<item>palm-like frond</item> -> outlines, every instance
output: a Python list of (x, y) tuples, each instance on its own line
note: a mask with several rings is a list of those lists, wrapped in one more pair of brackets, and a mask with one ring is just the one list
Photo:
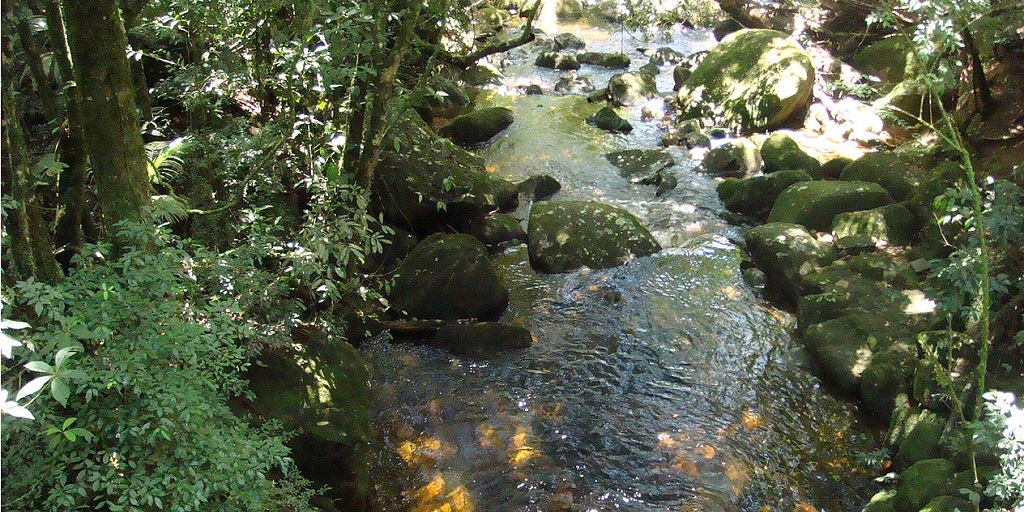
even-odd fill
[(169, 195), (156, 195), (151, 197), (150, 207), (154, 218), (158, 223), (166, 223), (173, 224), (184, 220), (188, 218), (188, 205), (184, 203), (182, 199)]
[(150, 179), (154, 184), (168, 184), (184, 171), (185, 165), (181, 157), (181, 153), (188, 148), (190, 142), (188, 137), (181, 137), (168, 141), (154, 141), (146, 144), (147, 168)]

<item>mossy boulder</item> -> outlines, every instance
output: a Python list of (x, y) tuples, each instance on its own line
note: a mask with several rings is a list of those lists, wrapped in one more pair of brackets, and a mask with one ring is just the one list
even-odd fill
[(657, 86), (654, 76), (646, 73), (621, 73), (612, 76), (608, 83), (607, 92), (609, 102), (615, 106), (627, 106), (638, 105), (658, 96)]
[(895, 443), (896, 451), (893, 459), (896, 469), (907, 468), (920, 461), (938, 457), (942, 451), (941, 443), (946, 421), (944, 417), (932, 411), (911, 409), (908, 414), (894, 414), (889, 435)]
[(475, 237), (487, 246), (494, 246), (515, 240), (526, 241), (526, 233), (518, 220), (508, 214), (492, 213), (477, 223), (470, 229), (469, 234)]
[(808, 105), (814, 85), (815, 71), (810, 57), (796, 41), (784, 33), (771, 30), (741, 30), (728, 36), (705, 57), (679, 91), (678, 100), (683, 118), (709, 118), (718, 124), (746, 133), (780, 127)]
[(892, 489), (884, 489), (874, 495), (866, 506), (860, 512), (894, 512), (894, 500), (896, 492)]
[(548, 273), (568, 272), (584, 266), (592, 268), (606, 268), (621, 265), (633, 258), (647, 256), (660, 250), (660, 246), (637, 218), (623, 209), (602, 203), (574, 201), (549, 201), (533, 205), (528, 226), (529, 255), (532, 266), (537, 270)]
[(633, 149), (609, 153), (604, 155), (607, 160), (618, 169), (619, 175), (633, 183), (639, 183), (652, 179), (662, 170), (675, 165), (675, 162), (671, 155), (664, 151), (656, 150)]
[(885, 189), (875, 183), (846, 181), (839, 182), (831, 181), (808, 181), (794, 184), (780, 194), (768, 217), (768, 222), (783, 222), (800, 224), (811, 230), (824, 231), (830, 230), (835, 216), (847, 212), (871, 209), (892, 203), (892, 198)]
[(628, 133), (632, 131), (633, 127), (629, 122), (618, 115), (613, 108), (609, 106), (605, 106), (593, 115), (586, 119), (586, 123), (607, 131), (615, 133)]
[(466, 85), (476, 87), (483, 87), (489, 85), (500, 85), (505, 77), (494, 65), (486, 64), (476, 64), (471, 66), (462, 72), (462, 80)]
[(529, 200), (540, 201), (549, 198), (561, 189), (561, 184), (554, 178), (548, 175), (535, 175), (525, 180), (517, 185), (517, 190)]
[(648, 51), (650, 60), (650, 62), (660, 66), (668, 64), (675, 64), (686, 61), (686, 55), (670, 47), (661, 47), (652, 51)]
[(911, 342), (901, 342), (892, 345), (876, 353), (862, 375), (860, 394), (863, 406), (870, 414), (884, 422), (889, 423), (895, 405), (895, 401), (898, 395), (911, 393), (914, 373), (918, 360), (916, 346)]
[(423, 319), (450, 320), (473, 318), (491, 320), (500, 317), (508, 303), (508, 291), (493, 268), (484, 245), (472, 236), (464, 234), (447, 234), (437, 233), (426, 238), (418, 244), (402, 263), (390, 294), (393, 316)]
[(894, 502), (894, 512), (918, 512), (935, 498), (947, 495), (955, 472), (954, 464), (950, 460), (936, 458), (919, 461), (905, 470), (901, 473)]
[(535, 61), (535, 66), (553, 69), (566, 70), (578, 70), (581, 66), (577, 58), (573, 55), (556, 52), (541, 52)]
[(586, 45), (585, 41), (575, 34), (566, 32), (555, 35), (552, 40), (555, 50), (561, 50), (568, 49), (577, 50), (584, 49)]
[(802, 226), (788, 223), (768, 223), (749, 230), (746, 235), (747, 248), (755, 265), (765, 273), (767, 281), (767, 288), (779, 294), (786, 300), (794, 304), (799, 300), (801, 277), (812, 272), (834, 260), (836, 255), (834, 247), (830, 244), (820, 242)]
[(886, 245), (904, 246), (909, 245), (920, 228), (917, 217), (903, 204), (893, 204), (871, 209), (840, 214), (835, 217), (832, 224), (832, 231), (839, 241), (848, 236), (863, 235), (869, 236), (875, 243), (882, 242)]
[(683, 85), (693, 74), (693, 70), (688, 66), (681, 64), (673, 67), (673, 91), (679, 91)]
[(784, 132), (774, 132), (762, 145), (760, 151), (763, 163), (763, 173), (770, 173), (787, 170), (803, 170), (814, 176), (820, 176), (821, 164), (815, 159), (802, 150), (796, 141), (788, 134)]
[(406, 229), (419, 237), (450, 226), (463, 231), (476, 219), (495, 209), (504, 210), (514, 209), (518, 199), (514, 184), (492, 177), (486, 172), (482, 159), (444, 139), (438, 137), (413, 111), (395, 126), (384, 142), (372, 190), (375, 208), (382, 213), (387, 223)]
[(864, 74), (874, 76), (880, 79), (884, 87), (891, 87), (914, 75), (916, 67), (912, 43), (904, 37), (892, 36), (867, 46), (852, 59), (852, 66)]
[(457, 117), (449, 124), (440, 129), (439, 134), (462, 146), (474, 146), (489, 140), (514, 122), (514, 115), (511, 110), (503, 107), (494, 107), (480, 110)]
[(529, 330), (522, 327), (494, 322), (483, 322), (468, 324), (448, 324), (440, 328), (432, 338), (430, 342), (456, 355), (477, 358), (484, 358), (493, 356), (502, 351), (529, 347), (532, 343), (532, 336)]
[(368, 410), (371, 396), (368, 369), (359, 352), (345, 341), (317, 331), (309, 335), (308, 341), (263, 353), (248, 372), (249, 387), (255, 397), (251, 405), (254, 412), (261, 417), (280, 421), (287, 430), (297, 433), (289, 442), (293, 458), (303, 475), (318, 484), (331, 486), (326, 497), (343, 510), (365, 511), (372, 486), (369, 473), (369, 456), (367, 443), (371, 434)]
[(910, 156), (887, 152), (872, 152), (864, 155), (846, 166), (838, 178), (844, 181), (856, 181), (877, 183), (887, 190), (895, 201), (901, 201), (905, 200), (914, 187), (906, 176), (908, 170), (918, 166)]
[(945, 495), (933, 499), (926, 504), (919, 512), (973, 512), (977, 511), (977, 507), (971, 502), (966, 500), (961, 497), (949, 495)]
[(615, 69), (628, 68), (631, 62), (630, 58), (624, 54), (620, 53), (592, 52), (584, 52), (576, 55), (580, 63), (593, 65)]
[(718, 196), (728, 210), (746, 215), (762, 221), (766, 220), (769, 213), (777, 197), (787, 188), (794, 183), (813, 180), (807, 172), (800, 170), (775, 172), (771, 174), (743, 179), (735, 178), (727, 178), (717, 185)]
[(853, 159), (846, 157), (837, 157), (828, 161), (821, 165), (820, 174), (819, 179), (838, 179), (845, 167), (854, 161)]
[(736, 177), (741, 178), (755, 175), (761, 170), (762, 162), (758, 147), (748, 139), (736, 139), (711, 150), (705, 156), (701, 165), (702, 171), (712, 176), (723, 177)]
[(849, 315), (810, 326), (803, 332), (803, 341), (823, 377), (834, 384), (844, 394), (854, 397), (859, 396), (863, 373), (870, 363), (879, 342), (872, 332), (873, 323), (863, 315)]
[(562, 94), (586, 94), (595, 91), (595, 87), (591, 79), (585, 76), (580, 76), (573, 71), (568, 74), (560, 77), (554, 88), (554, 92)]

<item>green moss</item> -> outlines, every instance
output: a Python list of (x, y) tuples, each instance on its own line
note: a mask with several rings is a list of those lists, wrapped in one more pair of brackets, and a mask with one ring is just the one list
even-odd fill
[(915, 68), (915, 62), (912, 45), (905, 37), (893, 36), (870, 45), (857, 54), (852, 61), (853, 67), (865, 74), (875, 76), (881, 79), (884, 86), (890, 87), (913, 75)]
[(585, 52), (576, 56), (581, 64), (588, 64), (611, 68), (628, 68), (631, 62), (629, 57), (621, 53)]
[(809, 181), (797, 183), (786, 189), (777, 199), (768, 218), (768, 222), (784, 222), (800, 224), (810, 229), (821, 231), (829, 230), (836, 215), (847, 212), (870, 209), (892, 203), (892, 199), (886, 190), (874, 183), (858, 182)]
[(602, 203), (573, 201), (549, 201), (534, 205), (531, 211), (528, 230), (530, 260), (535, 269), (549, 273), (567, 272), (582, 266), (594, 268), (607, 268), (623, 264), (632, 258), (650, 255), (660, 250), (660, 246), (636, 217), (623, 209)]
[(913, 189), (913, 185), (907, 176), (910, 169), (918, 166), (909, 156), (894, 153), (882, 152), (874, 152), (865, 155), (846, 166), (841, 173), (839, 178), (844, 181), (859, 181), (877, 183), (887, 190), (894, 200), (903, 201)]
[(763, 173), (770, 173), (787, 170), (803, 170), (812, 175), (820, 175), (821, 164), (801, 149), (795, 140), (784, 132), (775, 132), (761, 145), (760, 152), (763, 163)]
[(927, 459), (916, 463), (901, 473), (894, 504), (894, 512), (918, 512), (936, 497), (947, 495), (949, 491), (949, 486), (954, 474), (954, 464), (950, 461), (943, 459)]
[(745, 179), (727, 178), (720, 183), (717, 188), (717, 193), (727, 209), (762, 220), (766, 219), (776, 199), (787, 188), (794, 183), (813, 180), (807, 172), (800, 170), (793, 171), (782, 171), (762, 176), (757, 176)]
[(514, 120), (514, 115), (512, 111), (503, 107), (491, 107), (457, 117), (451, 123), (440, 130), (440, 135), (450, 138), (460, 145), (471, 146), (485, 142), (512, 124)]
[(905, 246), (910, 244), (919, 229), (917, 218), (903, 204), (893, 204), (872, 209), (845, 213), (836, 216), (832, 225), (832, 230), (838, 238), (855, 235), (867, 235), (878, 241), (882, 241), (889, 245)]

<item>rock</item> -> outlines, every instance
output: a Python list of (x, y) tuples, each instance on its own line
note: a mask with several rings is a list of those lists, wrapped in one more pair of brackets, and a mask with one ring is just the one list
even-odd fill
[(579, 0), (555, 0), (556, 4), (555, 12), (558, 20), (565, 21), (575, 21), (583, 18), (586, 12), (581, 1)]
[(673, 166), (675, 162), (671, 155), (663, 151), (653, 150), (634, 149), (609, 153), (604, 155), (607, 160), (618, 169), (619, 175), (633, 183), (639, 183), (652, 178), (663, 169)]
[(474, 11), (474, 20), (477, 27), (484, 28), (488, 31), (495, 32), (501, 30), (502, 26), (507, 23), (511, 19), (511, 15), (507, 10), (498, 8), (491, 6), (484, 6)]
[(923, 84), (916, 80), (908, 79), (898, 84), (885, 96), (873, 102), (870, 106), (876, 111), (881, 112), (886, 111), (889, 115), (882, 117), (884, 129), (897, 138), (905, 138), (909, 132), (926, 128), (921, 121), (935, 125), (941, 122), (942, 114), (940, 107), (933, 103), (932, 97)]
[(862, 375), (860, 394), (863, 406), (872, 415), (886, 423), (890, 421), (895, 404), (896, 397), (901, 394), (905, 395), (911, 393), (913, 376), (918, 361), (916, 345), (909, 343), (897, 343), (876, 353)]
[(768, 217), (768, 222), (786, 222), (800, 224), (809, 229), (820, 231), (830, 230), (834, 217), (845, 212), (864, 210), (886, 205), (892, 202), (890, 195), (880, 186), (874, 183), (846, 181), (841, 182), (825, 181), (808, 181), (794, 184), (780, 194)]
[(716, 190), (725, 207), (731, 211), (743, 214), (762, 221), (766, 220), (771, 209), (778, 196), (792, 184), (803, 181), (811, 181), (811, 177), (807, 172), (800, 170), (775, 172), (771, 174), (743, 179), (735, 178), (727, 178), (718, 185)]
[(530, 84), (525, 90), (525, 95), (543, 95), (543, 90), (540, 85), (536, 84)]
[(713, 35), (716, 41), (722, 41), (724, 38), (733, 33), (744, 29), (745, 27), (737, 21), (730, 17), (714, 24), (713, 29)]
[(514, 122), (514, 114), (510, 109), (499, 107), (493, 107), (480, 110), (458, 117), (449, 124), (440, 129), (439, 134), (452, 140), (461, 146), (473, 146), (487, 141), (509, 126)]
[(973, 512), (977, 511), (977, 507), (970, 502), (960, 497), (949, 495), (943, 495), (935, 498), (928, 502), (919, 512)]
[(602, 203), (573, 201), (550, 201), (533, 205), (528, 225), (529, 253), (532, 266), (537, 270), (548, 273), (568, 272), (583, 266), (594, 268), (606, 268), (621, 265), (633, 258), (647, 256), (660, 250), (660, 246), (636, 217), (623, 209)]
[(837, 157), (821, 165), (820, 174), (819, 179), (829, 179), (833, 180), (838, 179), (841, 173), (846, 166), (853, 162), (852, 159), (844, 157)]
[(906, 38), (896, 35), (872, 44), (860, 51), (852, 60), (852, 66), (862, 73), (879, 78), (886, 89), (891, 87), (914, 75), (916, 66), (913, 46)]
[(637, 72), (641, 74), (645, 74), (653, 77), (657, 77), (661, 71), (657, 65), (652, 63), (648, 63), (640, 67)]
[(678, 65), (673, 68), (673, 80), (674, 82), (673, 91), (679, 91), (682, 86), (692, 75), (693, 71), (688, 66), (682, 65)]
[(462, 74), (462, 79), (465, 84), (469, 86), (482, 87), (489, 85), (500, 85), (505, 77), (499, 70), (492, 65), (488, 64), (475, 64), (466, 69)]
[(894, 512), (918, 512), (936, 497), (947, 495), (955, 470), (954, 465), (951, 461), (943, 459), (926, 459), (918, 462), (908, 468), (901, 473), (894, 502)]
[(745, 283), (758, 290), (764, 289), (766, 285), (766, 276), (763, 271), (755, 267), (744, 269), (742, 275)]
[(641, 184), (648, 185), (656, 185), (656, 197), (659, 197), (678, 187), (678, 178), (673, 174), (665, 170), (662, 170), (657, 173), (652, 182), (647, 181), (641, 182)]
[(501, 351), (520, 348), (528, 348), (532, 343), (532, 336), (529, 330), (522, 327), (494, 322), (484, 322), (464, 325), (460, 324), (448, 324), (441, 328), (430, 342), (456, 355), (477, 358), (484, 358), (493, 356)]
[(537, 58), (535, 62), (536, 66), (553, 69), (568, 70), (578, 70), (581, 66), (579, 62), (575, 56), (556, 52), (542, 52)]
[(420, 242), (402, 263), (390, 295), (393, 316), (426, 319), (451, 320), (471, 318), (490, 320), (499, 318), (508, 303), (508, 292), (492, 267), (484, 245), (473, 236), (462, 234), (451, 235), (438, 233), (430, 236)]
[(430, 119), (437, 117), (450, 118), (464, 114), (470, 111), (472, 102), (465, 89), (452, 81), (439, 78), (431, 78), (428, 84), (429, 88), (442, 94), (436, 94), (426, 95), (423, 100), (423, 104), (420, 108), (421, 114), (426, 111)]
[(595, 87), (592, 81), (589, 77), (583, 77), (579, 76), (573, 71), (568, 74), (560, 77), (554, 88), (554, 92), (562, 94), (586, 94), (595, 91)]
[[(505, 210), (514, 209), (518, 196), (513, 184), (492, 177), (486, 172), (482, 159), (435, 135), (413, 111), (398, 122), (385, 139), (372, 189), (376, 210), (382, 212), (387, 223), (407, 229), (417, 236), (429, 234), (444, 226), (464, 230), (476, 219), (495, 209)], [(443, 202), (445, 209), (438, 207)]]
[(392, 233), (383, 233), (382, 253), (368, 255), (365, 270), (369, 273), (390, 273), (397, 268), (401, 260), (405, 258), (419, 242), (418, 238), (402, 228), (391, 228)]
[(476, 224), (467, 233), (475, 237), (487, 246), (494, 246), (515, 240), (526, 241), (526, 233), (519, 221), (507, 214), (499, 214), (492, 213)]
[(841, 173), (839, 179), (845, 181), (860, 181), (877, 183), (887, 190), (895, 201), (904, 201), (914, 187), (906, 177), (908, 170), (919, 166), (910, 157), (894, 153), (882, 152), (872, 152), (865, 155), (846, 166)]
[(304, 476), (320, 485), (331, 485), (326, 497), (344, 510), (365, 510), (372, 485), (369, 472), (368, 442), (371, 432), (368, 410), (370, 397), (369, 372), (359, 352), (343, 340), (314, 331), (306, 342), (288, 345), (259, 355), (259, 364), (250, 365), (247, 376), (254, 399), (250, 406), (261, 417), (275, 419), (295, 435), (288, 443), (292, 450), (291, 455)]
[(548, 175), (537, 175), (531, 177), (517, 185), (517, 190), (531, 200), (536, 201), (540, 201), (548, 198), (558, 192), (561, 188), (560, 183), (552, 177)]
[(755, 265), (766, 274), (767, 286), (779, 293), (794, 305), (799, 300), (801, 276), (814, 272), (820, 267), (828, 264), (835, 259), (835, 249), (829, 244), (821, 243), (803, 227), (795, 224), (777, 223), (768, 223), (751, 229), (746, 233), (747, 248)]
[(632, 131), (632, 125), (627, 121), (619, 116), (612, 107), (606, 106), (590, 117), (586, 121), (587, 124), (592, 125), (610, 132), (628, 133)]
[(887, 245), (904, 246), (909, 245), (919, 229), (917, 218), (902, 204), (894, 204), (866, 210), (839, 214), (833, 220), (832, 231), (838, 239), (854, 235), (861, 235), (868, 236), (874, 243), (883, 242)]
[(631, 62), (629, 57), (623, 54), (619, 53), (587, 52), (577, 54), (577, 58), (581, 64), (589, 64), (609, 68), (628, 68)]
[(816, 159), (804, 152), (790, 135), (784, 132), (774, 132), (762, 145), (760, 151), (763, 163), (762, 171), (766, 174), (779, 171), (790, 170), (803, 170), (813, 176), (819, 176), (821, 165)]
[(649, 53), (650, 62), (660, 66), (667, 64), (676, 64), (686, 60), (686, 56), (680, 52), (669, 47), (662, 47)]
[(869, 502), (860, 512), (894, 512), (894, 506), (895, 490), (889, 489), (884, 489), (874, 495)]
[(849, 315), (810, 326), (804, 330), (803, 341), (823, 376), (827, 380), (835, 384), (842, 393), (852, 397), (858, 396), (862, 385), (862, 374), (870, 363), (878, 341), (871, 331), (872, 322), (863, 315)]
[(754, 143), (746, 139), (737, 139), (709, 151), (702, 162), (701, 167), (706, 174), (719, 177), (746, 177), (754, 175), (760, 171), (762, 162), (758, 148)]
[(897, 469), (907, 468), (922, 460), (932, 459), (939, 456), (942, 451), (941, 443), (946, 421), (943, 417), (931, 411), (924, 410), (911, 413), (905, 417), (899, 417), (893, 414), (893, 422), (900, 421), (898, 428), (904, 433), (896, 446), (897, 449), (893, 461)]
[(571, 33), (561, 33), (554, 36), (553, 41), (555, 50), (558, 51), (566, 49), (580, 50), (586, 48), (586, 43), (579, 37)]
[(742, 30), (727, 37), (707, 55), (679, 91), (678, 96), (682, 118), (707, 118), (744, 133), (778, 128), (809, 104), (814, 83), (815, 71), (810, 57), (797, 42), (783, 33), (770, 30)]
[(622, 73), (612, 76), (607, 87), (609, 102), (614, 106), (628, 106), (637, 105), (658, 96), (657, 88), (654, 77), (645, 73)]
[(596, 90), (587, 95), (586, 98), (588, 103), (595, 103), (605, 101), (608, 99), (607, 92), (607, 87), (602, 89)]

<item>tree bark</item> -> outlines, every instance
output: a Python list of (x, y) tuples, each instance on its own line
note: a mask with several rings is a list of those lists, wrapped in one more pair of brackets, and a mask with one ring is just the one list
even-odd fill
[(65, 26), (81, 101), (82, 118), (84, 125), (89, 127), (86, 142), (95, 178), (108, 237), (116, 233), (115, 224), (124, 220), (141, 221), (144, 207), (149, 203), (150, 188), (145, 151), (139, 128), (139, 121), (129, 63), (126, 55), (127, 43), (125, 31), (116, 0), (75, 0), (64, 3)]
[(748, 11), (744, 0), (716, 0), (721, 9), (746, 28), (760, 29), (764, 29), (768, 28), (767, 24), (762, 20), (751, 15)]
[(56, 94), (51, 85), (42, 62), (42, 53), (32, 34), (28, 19), (21, 19), (18, 24), (19, 39), (23, 50), (41, 103), (44, 116), (50, 121), (54, 121), (57, 117), (56, 110)]
[(963, 31), (963, 38), (965, 43), (965, 47), (971, 59), (971, 82), (972, 90), (977, 106), (978, 111), (984, 114), (992, 111), (995, 104), (979, 53), (970, 29), (965, 27)]

